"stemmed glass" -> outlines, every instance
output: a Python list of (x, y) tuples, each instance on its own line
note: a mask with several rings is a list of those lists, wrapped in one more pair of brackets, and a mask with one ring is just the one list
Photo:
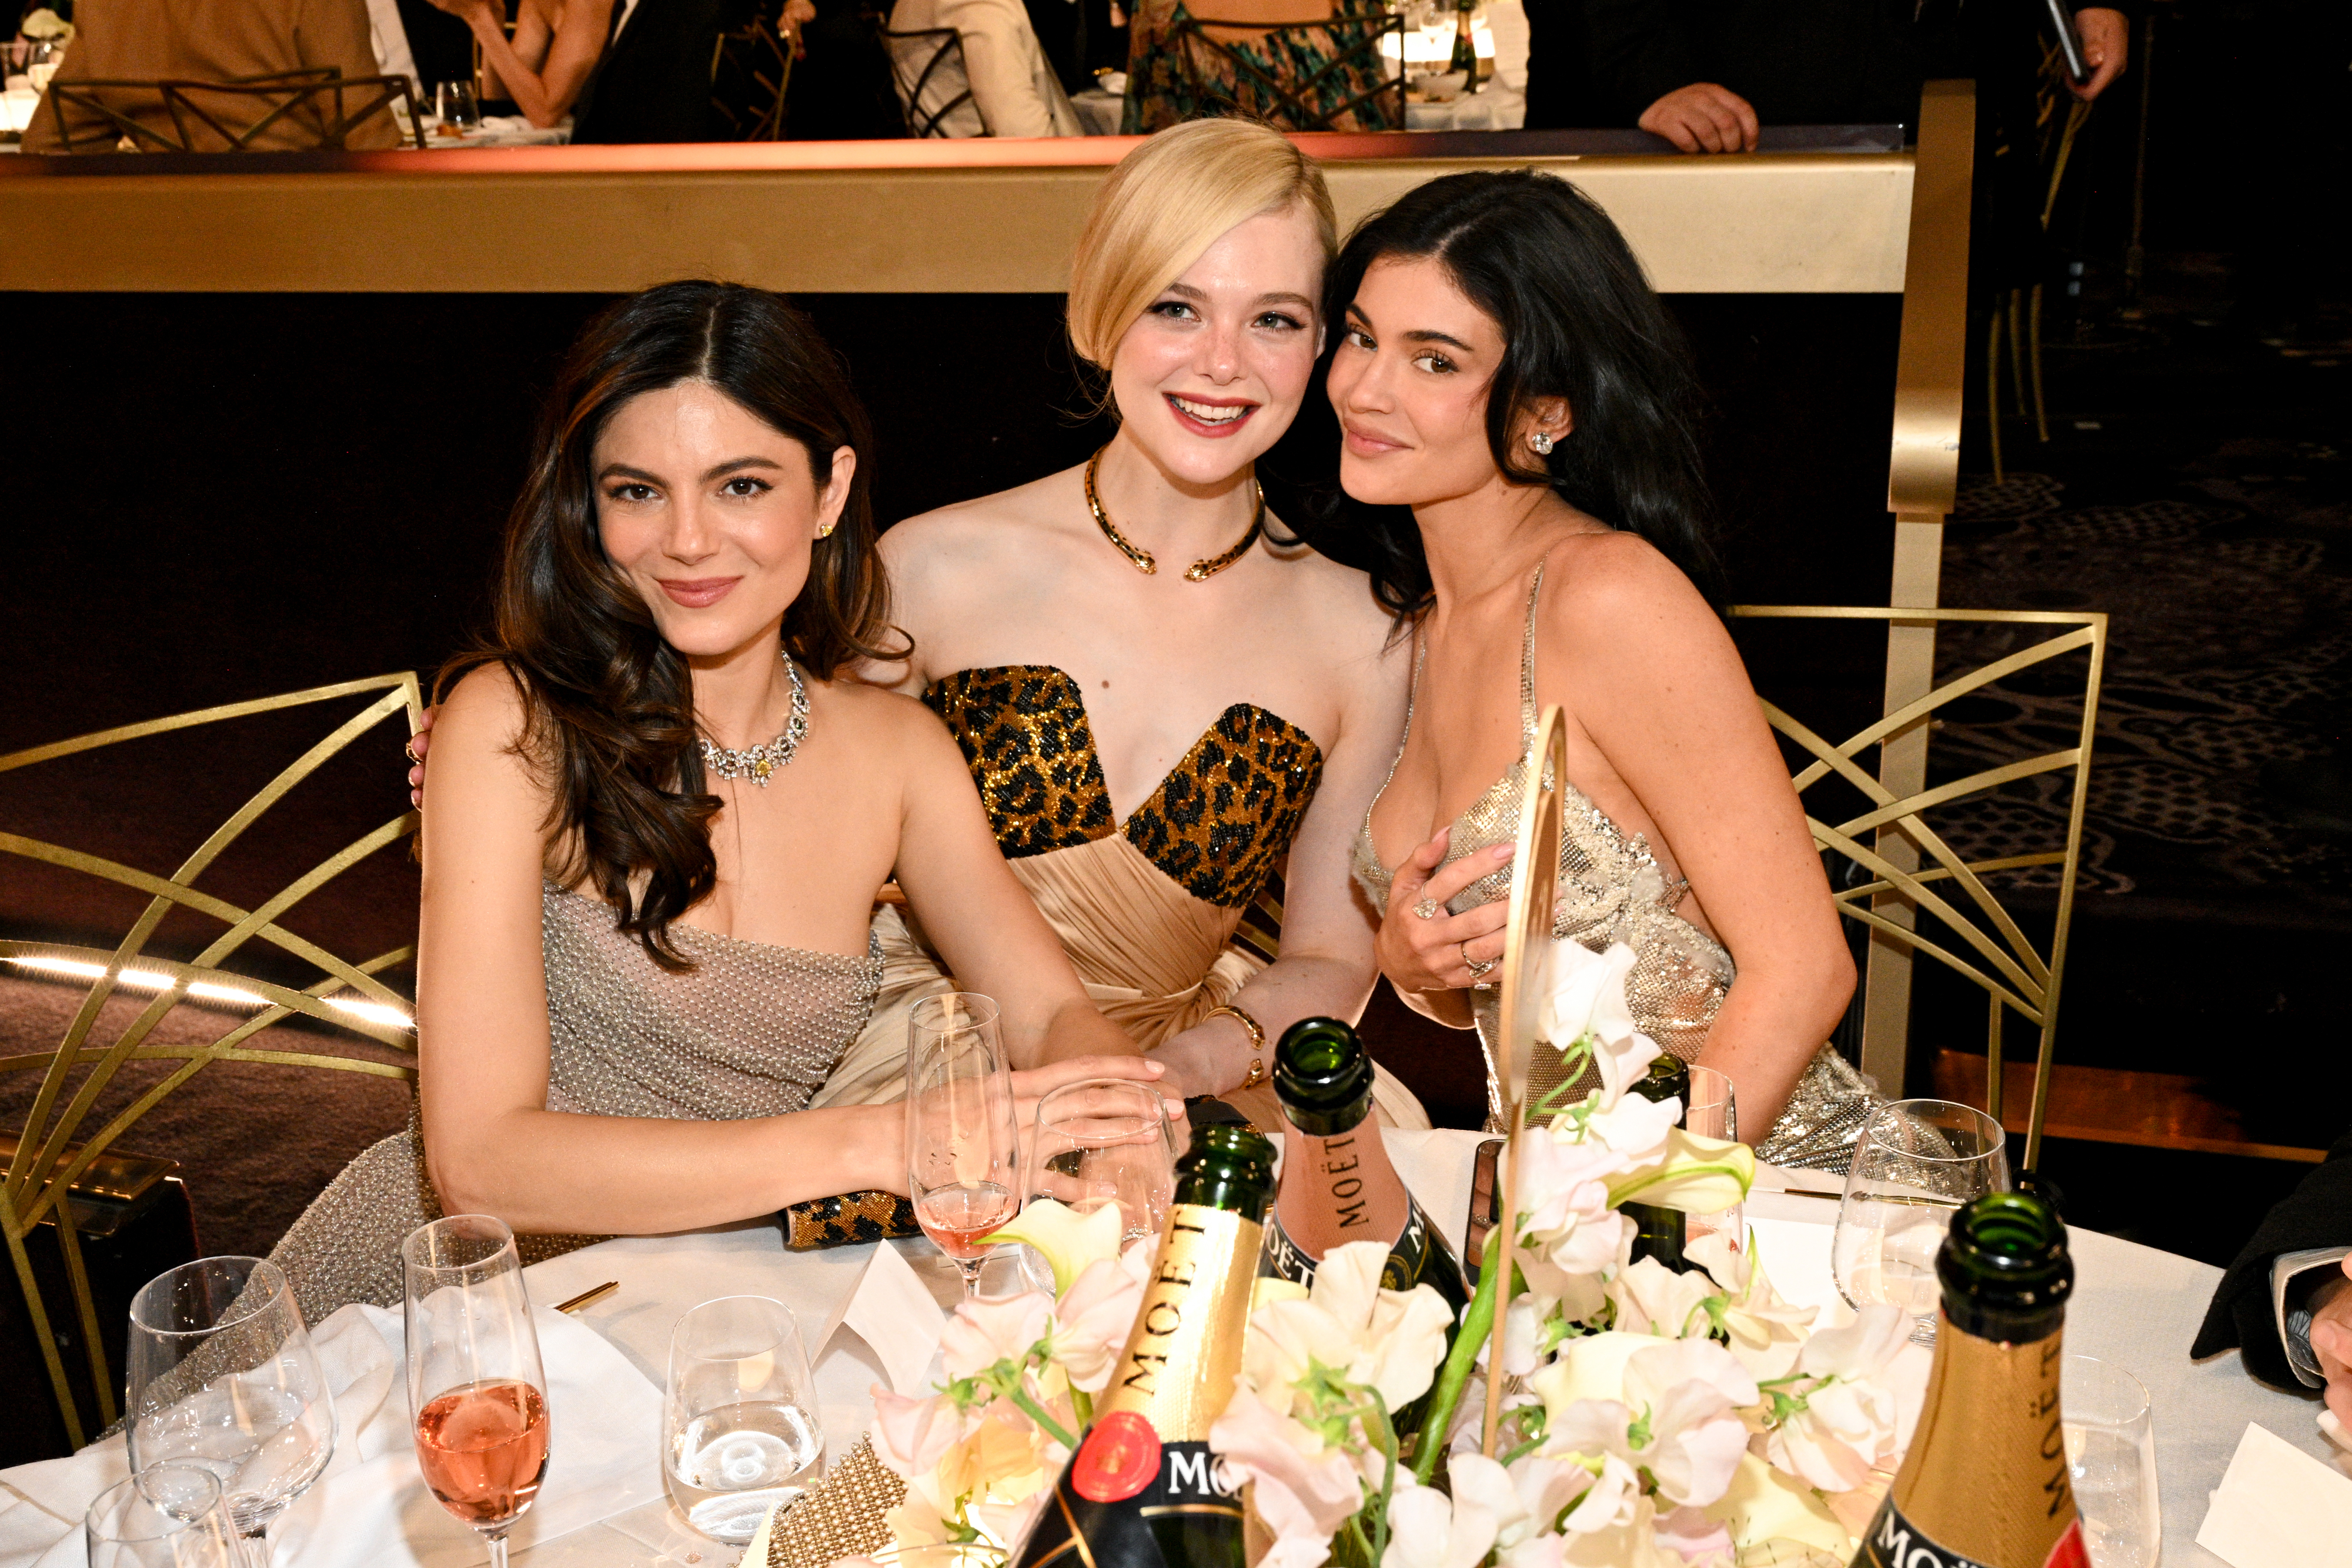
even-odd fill
[(1155, 1089), (1132, 1080), (1100, 1079), (1077, 1082), (1049, 1092), (1037, 1104), (1035, 1134), (1022, 1190), (1028, 1198), (1051, 1197), (1081, 1213), (1116, 1203), (1122, 1215), (1122, 1242), (1160, 1237), (1172, 1194), (1173, 1135), (1162, 1100)]
[(1921, 1098), (1891, 1103), (1872, 1113), (1857, 1140), (1832, 1239), (1832, 1274), (1843, 1298), (1855, 1309), (1874, 1301), (1893, 1305), (1915, 1317), (1914, 1343), (1933, 1343), (1939, 1295), (1935, 1262), (1953, 1213), (1969, 1199), (2010, 1186), (2003, 1129), (1990, 1117), (1968, 1105)]
[(87, 1511), (83, 1525), (89, 1568), (245, 1568), (245, 1558), (216, 1475), (192, 1465), (156, 1465), (144, 1469), (100, 1494)]
[(480, 1533), (488, 1543), (492, 1568), (506, 1568), (507, 1535), (532, 1503), (545, 1473), (551, 1440), (546, 1385), (530, 1304), (512, 1234), (503, 1222), (489, 1216), (462, 1215), (442, 1218), (415, 1229), (402, 1245), (405, 1279), (405, 1372), (415, 1447), (424, 1479), (446, 1510)]
[(2072, 1483), (2092, 1560), (2102, 1568), (2156, 1568), (2162, 1529), (2148, 1392), (2136, 1377), (2112, 1363), (2072, 1354), (2062, 1364), (2061, 1411), (2063, 1437)]
[(1021, 1208), (1018, 1136), (1010, 1077), (1000, 1038), (997, 1005), (984, 995), (952, 992), (919, 999), (910, 1014), (907, 1111), (908, 1190), (920, 1228), (961, 1270), (967, 1301), (977, 1295), (980, 1268), (988, 1249), (980, 1239), (1011, 1221)]
[[(1689, 1099), (1683, 1119), (1683, 1127), (1695, 1135), (1727, 1141), (1737, 1140), (1737, 1127), (1734, 1090), (1729, 1078), (1717, 1070), (1693, 1063), (1688, 1069), (1690, 1082)], [(1737, 1201), (1722, 1210), (1685, 1216), (1685, 1246), (1710, 1236), (1720, 1236), (1727, 1251), (1739, 1252), (1745, 1247), (1744, 1205)]]
[(802, 1496), (806, 1482), (797, 1480), (817, 1462), (824, 1446), (804, 1348), (792, 1311), (770, 1298), (742, 1295), (703, 1302), (681, 1317), (672, 1333), (665, 1405), (664, 1434), (668, 1491), (696, 1531), (735, 1545), (749, 1542), (772, 1507)]
[(256, 1257), (226, 1256), (197, 1260), (166, 1271), (142, 1286), (131, 1301), (126, 1360), (126, 1435), (129, 1458), (134, 1473), (163, 1466), (195, 1466), (210, 1472), (218, 1482), (236, 1529), (246, 1538), (262, 1538), (269, 1522), (317, 1479), (334, 1450), (336, 1416), (321, 1367), (286, 1277), (275, 1265)]

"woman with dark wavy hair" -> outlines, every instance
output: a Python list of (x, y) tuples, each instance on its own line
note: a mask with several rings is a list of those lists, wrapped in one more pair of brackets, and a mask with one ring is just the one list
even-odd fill
[(867, 930), (876, 890), (893, 875), (960, 980), (997, 998), (1022, 1102), (1086, 1076), (1160, 1076), (1090, 1003), (1054, 934), (1005, 866), (956, 745), (919, 703), (841, 676), (856, 661), (905, 655), (888, 627), (864, 469), (869, 436), (836, 359), (804, 319), (772, 294), (732, 285), (676, 282), (619, 302), (586, 329), (559, 378), (507, 538), (492, 641), (446, 669), (429, 778), (418, 968), (420, 1127), (366, 1150), (298, 1222), (278, 1249), (309, 1312), (401, 1299), (400, 1238), (439, 1210), (498, 1214), (543, 1254), (587, 1235), (661, 1233), (770, 1214), (799, 1200), (905, 1186), (902, 1111), (894, 1105), (802, 1109), (866, 1021), (881, 977)]
[(1695, 385), (1676, 330), (1612, 222), (1573, 186), (1548, 175), (1521, 172), (1454, 175), (1423, 185), (1359, 227), (1340, 254), (1330, 285), (1333, 318), (1345, 322), (1327, 382), (1342, 429), (1341, 485), (1355, 502), (1384, 509), (1368, 523), (1378, 593), (1413, 630), (1416, 666), (1404, 739), (1357, 842), (1356, 874), (1383, 915), (1381, 967), (1408, 1002), (1443, 1023), (1479, 1030), (1494, 1078), (1496, 995), (1481, 981), (1501, 958), (1512, 847), (1542, 707), (1565, 709), (1570, 777), (1554, 934), (1597, 950), (1622, 940), (1637, 954), (1627, 988), (1638, 1026), (1670, 1052), (1719, 1068), (1735, 1082), (1741, 1130), (1781, 1163), (1843, 1164), (1867, 1090), (1823, 1042), (1853, 990), (1853, 970), (1804, 818), (1732, 642), (1712, 606), (1717, 577), (1693, 421)]

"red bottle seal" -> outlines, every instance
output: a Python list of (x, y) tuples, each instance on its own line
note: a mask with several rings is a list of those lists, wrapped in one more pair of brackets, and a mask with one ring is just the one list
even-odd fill
[(1080, 1497), (1097, 1503), (1122, 1501), (1139, 1493), (1157, 1478), (1160, 1468), (1161, 1440), (1148, 1420), (1134, 1411), (1116, 1411), (1104, 1416), (1083, 1442), (1070, 1470), (1070, 1485)]

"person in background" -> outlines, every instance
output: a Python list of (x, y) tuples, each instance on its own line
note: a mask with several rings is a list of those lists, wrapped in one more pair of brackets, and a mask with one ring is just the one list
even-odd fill
[[(75, 8), (76, 35), (55, 79), (188, 79), (217, 82), (330, 66), (348, 78), (372, 78), (381, 74), (372, 41), (368, 0), (82, 0)], [(256, 152), (320, 148), (334, 110), (332, 96), (309, 99), (248, 144)], [(58, 116), (62, 113), (77, 145), (96, 135), (111, 147), (110, 122), (94, 112), (73, 110), (54, 98), (44, 104), (22, 139), (25, 152), (61, 152)], [(121, 114), (165, 135), (177, 135), (160, 96), (151, 91), (127, 91), (108, 100)], [(387, 109), (350, 130), (341, 145), (351, 150), (383, 150), (399, 144), (399, 129)], [(250, 125), (268, 114), (277, 100), (223, 98), (205, 102), (232, 126)], [(194, 151), (228, 151), (231, 144), (206, 127), (191, 120), (185, 131)]]
[(2200, 1359), (2237, 1347), (2249, 1372), (2269, 1385), (2322, 1389), (2328, 1409), (2347, 1432), (2352, 1432), (2352, 1132), (2347, 1132), (2290, 1196), (2274, 1206), (2223, 1277), (2189, 1354)]
[(486, 98), (509, 98), (534, 127), (550, 128), (570, 115), (604, 53), (614, 27), (615, 0), (521, 0), (511, 40), (505, 32), (503, 8), (493, 0), (432, 0), (435, 6), (464, 21), (479, 47), (484, 67)]
[[(2031, 80), (2031, 60), (2021, 63), (2015, 45), (2032, 37), (2022, 7), (2000, 11), (2001, 23), (1936, 24), (1934, 8), (1879, 0), (1547, 0), (1529, 10), (1537, 44), (1530, 60), (1530, 124), (1633, 125), (1664, 138), (1685, 152), (1755, 151), (1762, 124), (1916, 124), (1921, 81), (1932, 75), (1975, 75), (1984, 96), (1989, 73)], [(2126, 67), (2130, 26), (2121, 10), (2097, 5), (2074, 12), (2092, 77), (2072, 89), (2084, 101), (2095, 99)], [(1555, 90), (1555, 78), (1580, 77), (1589, 98)]]
[[(944, 28), (955, 30), (961, 43), (961, 69), (951, 52), (930, 75), (914, 107), (927, 117), (970, 89), (970, 103), (945, 115), (940, 128), (948, 135), (1025, 138), (1083, 135), (1082, 125), (1053, 67), (1048, 62), (1022, 0), (898, 0), (890, 14), (889, 30), (898, 34)], [(894, 57), (898, 57), (902, 97), (928, 66), (939, 39), (890, 39)]]

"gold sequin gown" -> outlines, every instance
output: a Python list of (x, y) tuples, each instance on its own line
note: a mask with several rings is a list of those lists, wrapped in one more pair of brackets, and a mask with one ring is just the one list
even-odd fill
[[(1322, 774), (1318, 745), (1289, 721), (1248, 703), (1230, 706), (1126, 821), (1117, 821), (1078, 684), (1055, 666), (1009, 665), (961, 671), (929, 685), (924, 697), (959, 741), (1007, 862), (1057, 934), (1096, 1006), (1148, 1049), (1196, 1024), (1265, 967), (1265, 957), (1235, 939), (1259, 894), (1280, 867)], [(813, 1105), (877, 1103), (898, 1097), (904, 1084), (908, 1013), (917, 999), (953, 985), (910, 911), (885, 906), (873, 923), (884, 976), (873, 1016)], [(1392, 1126), (1426, 1128), (1428, 1118), (1410, 1092), (1382, 1071), (1375, 1101)]]
[[(1622, 941), (1637, 955), (1627, 986), (1628, 1003), (1638, 1028), (1664, 1050), (1688, 1061), (1697, 1058), (1736, 973), (1731, 956), (1717, 940), (1676, 913), (1689, 884), (1667, 875), (1642, 836), (1628, 836), (1570, 782), (1562, 781), (1563, 821), (1553, 934), (1597, 952)], [(1780, 1165), (1843, 1171), (1864, 1120), (1880, 1101), (1872, 1083), (1825, 1044), (1810, 1063), (1780, 1118), (1757, 1146), (1760, 1157)], [(1532, 761), (1539, 716), (1535, 699), (1535, 631), (1544, 567), (1539, 562), (1529, 591), (1521, 664), (1522, 751), (1517, 762), (1453, 822), (1447, 862), (1515, 839)], [(1489, 987), (1472, 991), (1474, 1019), (1487, 1066), (1490, 1128), (1501, 1128), (1507, 1116), (1498, 1079), (1500, 988)], [(1351, 855), (1354, 875), (1375, 907), (1385, 910), (1394, 874), (1374, 849), (1369, 810)], [(1507, 865), (1462, 889), (1446, 905), (1455, 915), (1508, 896), (1514, 867)], [(1541, 1052), (1528, 1072), (1531, 1102), (1560, 1082), (1556, 1054), (1547, 1073)], [(1414, 709), (1409, 702), (1404, 738), (1409, 738)], [(1416, 700), (1421, 653), (1417, 652), (1412, 691)]]
[[(879, 955), (846, 956), (772, 946), (681, 925), (670, 927), (676, 945), (698, 967), (677, 975), (655, 965), (635, 939), (620, 932), (604, 901), (548, 886), (542, 896), (542, 953), (551, 1025), (548, 1110), (575, 1113), (688, 1120), (724, 1120), (783, 1114), (804, 1108), (868, 1018), (882, 978)], [(421, 1140), (414, 1124), (359, 1155), (296, 1221), (271, 1255), (289, 1274), (309, 1322), (351, 1301), (396, 1307), (404, 1295), (399, 1245), (411, 1230), (443, 1212), (425, 1174)], [(519, 1238), (526, 1263), (584, 1245), (598, 1238), (541, 1235)]]

